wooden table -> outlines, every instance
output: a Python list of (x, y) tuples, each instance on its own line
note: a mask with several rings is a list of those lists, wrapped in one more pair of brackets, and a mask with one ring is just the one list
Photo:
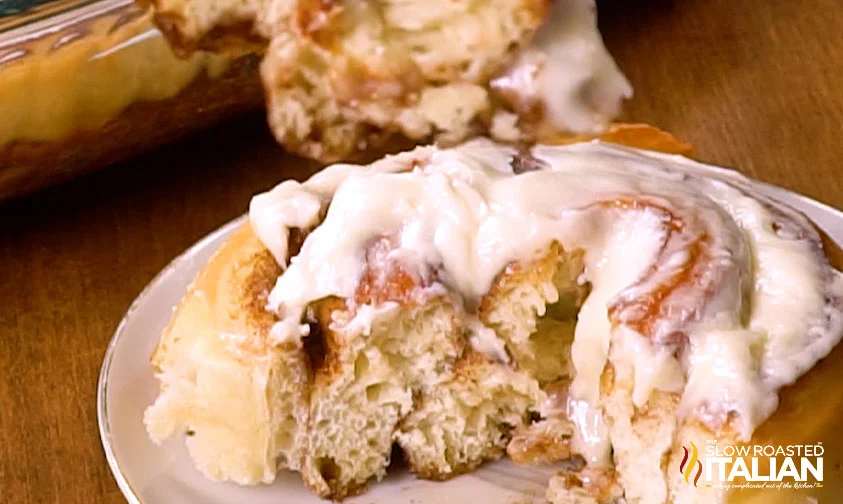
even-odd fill
[[(27, 199), (0, 205), (0, 503), (90, 503), (123, 501), (103, 457), (96, 426), (95, 391), (101, 360), (110, 337), (130, 302), (162, 267), (198, 238), (246, 210), (250, 195), (288, 177), (303, 177), (316, 166), (284, 154), (268, 134), (261, 115), (254, 115), (86, 178)], [(742, 168), (747, 174), (803, 193), (839, 208), (843, 207), (843, 3), (838, 0), (644, 0), (615, 0), (602, 2), (602, 23), (607, 42), (636, 89), (636, 96), (626, 109), (626, 118), (654, 123), (695, 144), (700, 159)]]

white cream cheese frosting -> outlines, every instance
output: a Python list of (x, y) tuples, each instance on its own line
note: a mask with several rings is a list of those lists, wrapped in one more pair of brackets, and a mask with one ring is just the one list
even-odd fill
[(516, 108), (523, 111), (538, 104), (546, 121), (558, 131), (568, 131), (578, 133), (597, 133), (605, 130), (609, 124), (619, 113), (623, 100), (632, 97), (633, 89), (605, 46), (597, 25), (597, 10), (594, 0), (557, 0), (552, 3), (549, 19), (536, 33), (530, 45), (521, 52), (509, 70), (491, 81), (492, 87), (513, 98)]
[[(736, 413), (744, 439), (777, 408), (777, 391), (807, 371), (839, 341), (843, 327), (843, 280), (823, 256), (820, 239), (813, 225), (801, 214), (756, 192), (749, 181), (737, 173), (672, 156), (595, 142), (561, 146), (540, 145), (523, 152), (485, 140), (475, 140), (453, 149), (423, 147), (364, 166), (332, 165), (304, 183), (288, 181), (252, 200), (249, 219), (257, 235), (285, 268), (269, 297), (269, 307), (281, 317), (272, 334), (280, 340), (297, 341), (308, 333), (301, 320), (307, 304), (330, 295), (351, 299), (366, 267), (365, 249), (382, 236), (397, 236), (399, 260), (434, 266), (439, 284), (458, 296), (469, 314), (508, 263), (530, 260), (556, 240), (568, 250), (583, 249), (585, 261), (583, 279), (593, 286), (579, 313), (572, 350), (574, 370), (568, 414), (579, 428), (574, 447), (593, 463), (606, 460), (608, 446), (597, 403), (600, 379), (612, 342), (634, 355), (635, 403), (643, 406), (653, 389), (682, 393), (680, 411), (717, 426)], [(472, 344), (500, 360), (502, 344), (481, 327), (472, 327)], [(291, 228), (311, 229), (298, 254), (288, 260), (287, 242)], [(528, 158), (535, 169), (517, 173), (512, 160)]]

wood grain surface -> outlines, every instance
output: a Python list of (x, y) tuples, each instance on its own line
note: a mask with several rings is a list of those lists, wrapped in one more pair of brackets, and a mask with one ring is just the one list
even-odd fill
[[(288, 177), (303, 178), (317, 166), (287, 155), (272, 142), (261, 115), (253, 115), (197, 135), (188, 140), (35, 196), (0, 205), (0, 450), (0, 503), (80, 503), (123, 502), (102, 454), (96, 426), (95, 393), (100, 364), (109, 339), (130, 302), (163, 266), (198, 238), (245, 211), (250, 196)], [(843, 207), (843, 3), (839, 0), (645, 0), (601, 1), (601, 22), (607, 42), (637, 91), (626, 109), (625, 119), (651, 122), (696, 145), (700, 159), (740, 168), (748, 175), (792, 189), (839, 208)]]

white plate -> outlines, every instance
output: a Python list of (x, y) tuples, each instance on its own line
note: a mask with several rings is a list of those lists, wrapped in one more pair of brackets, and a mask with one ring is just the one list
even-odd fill
[[(181, 438), (173, 439), (161, 446), (154, 445), (147, 437), (142, 420), (144, 410), (155, 398), (159, 387), (147, 361), (173, 310), (197, 272), (234, 229), (243, 222), (242, 216), (210, 234), (177, 258), (160, 273), (135, 300), (117, 329), (105, 355), (98, 386), (98, 419), (101, 439), (108, 462), (120, 488), (131, 504), (167, 503), (240, 504), (303, 504), (324, 502), (307, 491), (296, 474), (282, 473), (274, 484), (248, 488), (208, 481), (196, 471), (188, 457)], [(427, 504), (463, 502), (491, 504), (519, 504), (542, 500), (550, 469), (517, 467), (505, 461), (486, 465), (476, 472), (442, 483), (417, 480), (405, 472), (390, 475), (384, 482), (372, 485), (369, 492), (345, 502), (357, 504)], [(807, 198), (769, 185), (758, 183), (764, 192), (805, 212), (838, 243), (843, 243), (843, 213)]]

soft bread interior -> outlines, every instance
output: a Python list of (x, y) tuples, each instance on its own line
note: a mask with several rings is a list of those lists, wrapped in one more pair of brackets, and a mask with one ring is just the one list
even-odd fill
[(530, 263), (510, 265), (496, 280), (489, 294), (485, 296), (479, 309), (480, 318), (488, 326), (494, 329), (507, 344), (507, 348), (518, 367), (536, 379), (543, 385), (568, 377), (573, 372), (570, 355), (577, 309), (587, 291), (587, 286), (578, 284), (577, 280), (583, 269), (581, 251), (566, 253), (558, 243), (553, 243), (548, 253)]
[(423, 393), (419, 398), (413, 411), (402, 420), (397, 438), (409, 465), (416, 474), (425, 479), (443, 480), (472, 470), (485, 461), (499, 458), (503, 455), (512, 430), (528, 424), (530, 411), (542, 402), (543, 394), (536, 381), (525, 374), (494, 362), (473, 351), (469, 351), (460, 359), (450, 380)]
[(393, 309), (375, 319), (370, 334), (361, 334), (353, 331), (353, 323), (345, 324), (339, 320), (349, 315), (343, 312), (342, 301), (336, 310), (321, 308), (320, 331), (325, 347), (325, 361), (316, 371), (310, 402), (310, 421), (308, 427), (308, 442), (302, 472), (304, 482), (320, 496), (338, 499), (360, 492), (371, 479), (380, 479), (385, 475), (399, 423), (413, 408), (413, 396), (442, 381), (461, 350), (462, 334), (453, 306), (448, 299), (437, 298), (421, 305)]

